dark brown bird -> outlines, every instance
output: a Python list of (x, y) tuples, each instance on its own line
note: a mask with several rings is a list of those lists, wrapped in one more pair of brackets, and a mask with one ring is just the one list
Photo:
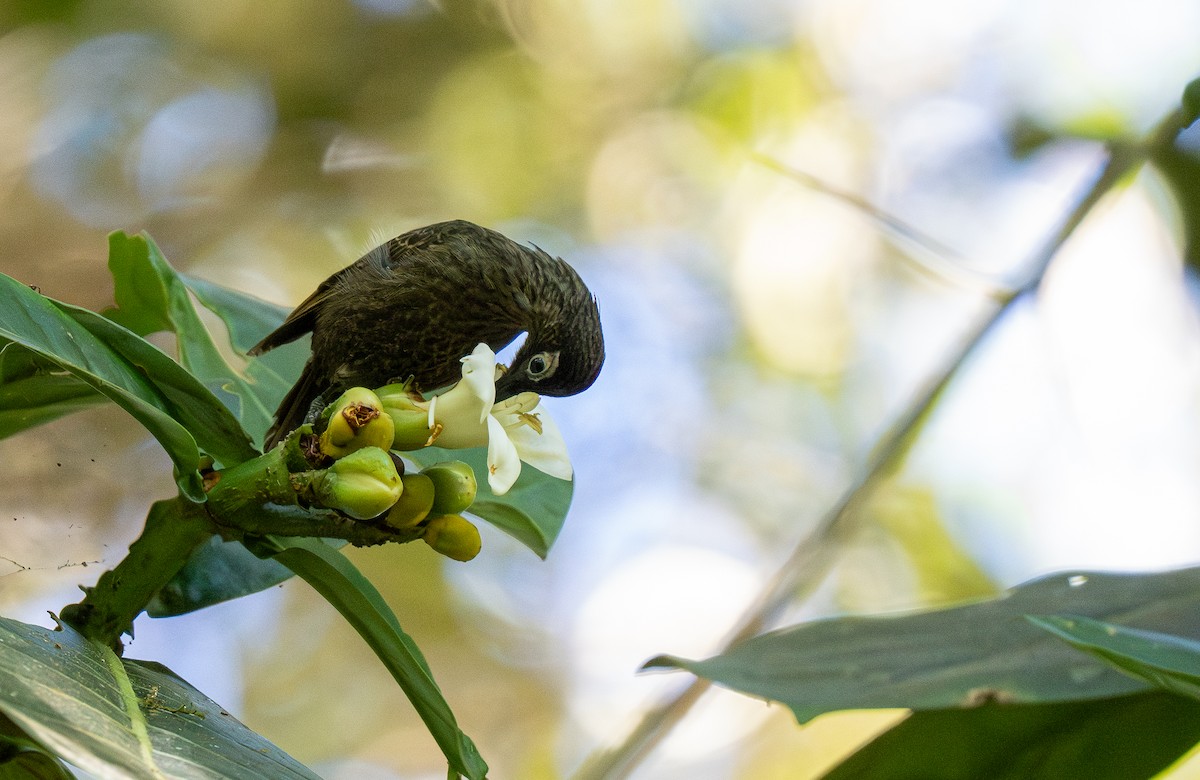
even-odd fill
[(257, 356), (312, 332), (312, 352), (296, 384), (281, 403), (263, 447), (274, 446), (318, 408), (352, 386), (375, 387), (414, 376), (419, 389), (432, 390), (457, 382), (461, 375), (460, 359), (482, 342), (498, 352), (523, 332), (527, 334), (509, 369), (497, 382), (497, 401), (527, 390), (550, 396), (571, 396), (593, 384), (604, 362), (604, 344), (596, 301), (576, 272), (565, 262), (535, 247), (525, 247), (492, 230), (458, 219), (409, 231), (373, 249), (356, 262), (328, 278), (272, 332), (248, 352)]

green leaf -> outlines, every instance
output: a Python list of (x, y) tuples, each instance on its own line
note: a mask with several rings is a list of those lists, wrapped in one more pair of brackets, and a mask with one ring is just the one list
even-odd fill
[[(252, 296), (193, 277), (180, 275), (187, 287), (201, 304), (224, 322), (234, 348), (243, 354), (283, 322), (290, 310), (261, 300)], [(293, 343), (276, 348), (263, 355), (249, 360), (244, 375), (266, 409), (275, 409), (299, 376), (309, 354), (309, 339), (305, 337)], [(251, 432), (259, 441), (264, 431), (251, 428)]]
[[(108, 658), (105, 649), (67, 628), (56, 632), (0, 617), (0, 712), (20, 729), (58, 757), (98, 777), (164, 778), (169, 777), (229, 777), (314, 778), (318, 777), (228, 714), (225, 710), (159, 664)], [(144, 753), (129, 706), (139, 713), (150, 750)], [(114, 661), (121, 670), (115, 675), (109, 663)]]
[(1107, 662), (1138, 679), (1177, 694), (1200, 700), (1200, 641), (1163, 633), (1133, 629), (1079, 616), (1026, 616), (1029, 621), (1059, 637), (1074, 647)]
[(5, 438), (29, 428), (43, 424), (76, 411), (107, 402), (106, 397), (75, 376), (61, 370), (55, 363), (28, 349), (11, 341), (0, 339), (0, 438)]
[(91, 386), (71, 374), (61, 373), (42, 373), (18, 379), (0, 382), (0, 438), (5, 438), (32, 427), (38, 426), (68, 414), (104, 403), (108, 400)]
[(1184, 126), (1190, 125), (1200, 118), (1200, 78), (1192, 81), (1185, 87), (1182, 98), (1181, 105), (1183, 113), (1183, 122)]
[(116, 286), (115, 295), (118, 306), (105, 314), (110, 318), (141, 334), (167, 329), (176, 334), (181, 364), (202, 382), (236, 414), (242, 425), (259, 440), (273, 418), (274, 405), (266, 403), (258, 389), (225, 360), (195, 309), (184, 281), (167, 262), (156, 245), (146, 235), (130, 236), (118, 230), (109, 236), (109, 265)]
[(182, 614), (261, 591), (279, 584), (294, 576), (291, 571), (275, 560), (258, 558), (239, 542), (233, 541), (228, 542), (214, 536), (209, 542), (196, 550), (185, 565), (172, 579), (147, 605), (146, 612), (153, 617), (168, 617)]
[(1077, 653), (1023, 618), (1030, 613), (1069, 613), (1138, 624), (1147, 629), (1200, 634), (1200, 567), (1171, 572), (1148, 574), (1083, 573), (1051, 575), (1017, 587), (1000, 598), (939, 610), (898, 616), (838, 618), (804, 624), (755, 637), (705, 661), (689, 661), (663, 655), (648, 662), (647, 667), (684, 669), (735, 690), (787, 704), (802, 723), (824, 712), (843, 709), (896, 707), (926, 709), (973, 706), (983, 701), (1048, 702), (1105, 698), (1144, 689), (1146, 684), (1117, 672), (1108, 663)]
[(272, 538), (263, 544), (262, 552), (283, 564), (305, 580), (339, 611), (374, 651), (410, 700), (446, 757), (451, 770), (474, 780), (486, 777), (487, 767), (472, 741), (461, 731), (451, 710), (434, 680), (427, 663), (417, 646), (403, 630), (393, 612), (373, 585), (340, 553), (317, 540), (290, 538)]
[[(1162, 176), (1179, 209), (1184, 241), (1184, 259), (1195, 271), (1200, 271), (1200, 152), (1193, 146), (1181, 146), (1175, 138), (1167, 138), (1149, 148), (1149, 161)], [(1190, 83), (1184, 99), (1185, 108), (1191, 102), (1191, 110), (1195, 111), (1200, 102), (1200, 80)]]
[[(247, 294), (218, 285), (206, 280), (184, 274), (177, 275), (205, 308), (217, 315), (226, 325), (232, 344), (239, 352), (244, 353), (261, 340), (263, 336), (277, 328), (290, 312), (290, 308), (276, 305)], [(304, 363), (303, 358), (298, 361), (292, 361), (288, 375), (298, 375)], [(267, 355), (275, 354), (274, 350)]]
[(1190, 700), (1155, 691), (1127, 696), (1082, 702), (1016, 705), (991, 703), (973, 709), (918, 712), (866, 745), (825, 776), (823, 780), (870, 780), (878, 777), (893, 780), (1023, 780), (1027, 778), (1088, 778), (1092, 780), (1125, 780), (1154, 777), (1200, 740), (1200, 705)]
[[(170, 405), (152, 381), (68, 313), (86, 311), (54, 302), (8, 276), (0, 275), (0, 337), (19, 344), (75, 376), (128, 411), (161, 443), (175, 464), (177, 481), (184, 494), (197, 501), (203, 501), (204, 495), (198, 470), (199, 452), (196, 441), (188, 430), (173, 417)], [(120, 329), (131, 338), (137, 338), (131, 332)], [(174, 362), (162, 354), (167, 363)], [(142, 342), (151, 351), (153, 346)]]
[(168, 403), (167, 409), (192, 435), (202, 450), (213, 456), (225, 466), (235, 465), (259, 455), (238, 421), (222, 403), (188, 371), (154, 346), (130, 331), (91, 311), (55, 302), (59, 309), (74, 319), (146, 376)]
[(571, 503), (574, 487), (573, 482), (550, 476), (524, 463), (518, 480), (504, 496), (496, 496), (487, 484), (486, 449), (452, 450), (431, 447), (402, 454), (423, 466), (446, 460), (458, 460), (468, 463), (475, 472), (479, 487), (476, 499), (468, 511), (499, 528), (523, 543), (541, 558), (545, 558), (561, 530)]
[(50, 752), (33, 740), (6, 717), (0, 714), (0, 780), (74, 780), (74, 775)]

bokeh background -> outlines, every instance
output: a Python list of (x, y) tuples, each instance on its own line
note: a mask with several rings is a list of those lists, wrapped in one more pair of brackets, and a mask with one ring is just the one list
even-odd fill
[[(711, 654), (772, 573), (859, 471), (879, 437), (1002, 289), (1022, 280), (1030, 255), (1070, 206), (1101, 160), (1097, 139), (1140, 135), (1171, 109), (1200, 66), (1200, 5), (1190, 0), (908, 0), (361, 0), (0, 2), (0, 269), (62, 300), (99, 309), (111, 303), (105, 233), (148, 230), (178, 268), (289, 305), (378, 240), (438, 219), (469, 218), (569, 258), (600, 299), (610, 358), (597, 384), (583, 396), (549, 402), (576, 462), (576, 499), (562, 537), (546, 562), (486, 527), (484, 554), (466, 566), (441, 560), (422, 545), (353, 552), (428, 657), (461, 722), (501, 778), (566, 778), (598, 750), (617, 745), (650, 706), (687, 681), (684, 675), (635, 675), (641, 662), (662, 651), (695, 658)], [(1162, 182), (1146, 170), (1104, 200), (1055, 261), (1038, 295), (1019, 304), (964, 365), (906, 460), (838, 544), (836, 567), (786, 620), (899, 609), (981, 595), (1065, 567), (1144, 571), (1200, 562), (1200, 348), (1195, 285), (1183, 270), (1178, 223)], [(432, 740), (361, 640), (304, 584), (293, 584), (183, 618), (138, 621), (130, 656), (160, 660), (327, 778), (441, 778), (446, 770)], [(124, 553), (151, 500), (174, 492), (166, 456), (118, 410), (100, 408), (0, 443), (0, 613), (40, 624)], [(897, 717), (895, 713), (835, 714), (800, 729), (785, 709), (713, 691), (634, 771), (635, 778), (793, 778), (811, 776)], [(896, 231), (826, 188), (858, 196), (911, 227)], [(770, 160), (819, 179), (821, 188), (764, 163)]]

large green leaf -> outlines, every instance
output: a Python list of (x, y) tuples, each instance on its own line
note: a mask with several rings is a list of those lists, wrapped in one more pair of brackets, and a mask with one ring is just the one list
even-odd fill
[(1052, 575), (1019, 586), (1000, 598), (946, 609), (898, 616), (838, 618), (795, 626), (750, 639), (713, 658), (696, 662), (663, 655), (648, 662), (647, 667), (682, 668), (738, 691), (787, 704), (802, 723), (829, 710), (896, 707), (926, 709), (972, 706), (983, 701), (1050, 702), (1104, 698), (1144, 689), (1146, 684), (1115, 671), (1109, 664), (1076, 652), (1024, 618), (1028, 614), (1070, 613), (1137, 625), (1146, 629), (1200, 635), (1200, 567), (1164, 573), (1144, 574), (1081, 573)]
[(1200, 700), (1200, 641), (1163, 633), (1133, 629), (1079, 616), (1028, 616), (1032, 623), (1043, 628), (1077, 648), (1111, 664), (1127, 674), (1168, 691)]
[(939, 710), (914, 713), (902, 723), (872, 741), (826, 775), (823, 780), (978, 780), (1024, 780), (1028, 778), (1087, 778), (1091, 780), (1134, 780), (1156, 776), (1200, 740), (1200, 703), (1155, 691), (1127, 696), (1081, 702), (1011, 705), (991, 703), (972, 709)]
[[(82, 310), (55, 303), (10, 277), (0, 274), (0, 337), (26, 348), (75, 376), (128, 411), (157, 438), (175, 464), (177, 481), (181, 490), (193, 500), (203, 500), (204, 495), (198, 471), (199, 453), (196, 441), (188, 430), (175, 419), (171, 405), (145, 373), (108, 345), (71, 315)], [(155, 348), (143, 341), (148, 356)], [(132, 339), (138, 338), (128, 331), (119, 328)], [(158, 352), (167, 363), (174, 363)]]
[(168, 410), (191, 434), (202, 449), (228, 467), (259, 455), (235, 417), (217, 398), (186, 369), (141, 337), (100, 315), (85, 309), (56, 303), (59, 308), (100, 339), (111, 349), (144, 374), (168, 402)]
[(561, 530), (572, 500), (574, 483), (550, 476), (528, 465), (523, 465), (519, 478), (504, 496), (496, 496), (487, 484), (486, 449), (450, 450), (431, 447), (402, 454), (423, 466), (446, 460), (458, 460), (468, 463), (476, 474), (479, 488), (476, 500), (468, 511), (506, 532), (524, 544), (540, 557), (545, 558)]
[(202, 382), (236, 414), (244, 427), (259, 439), (273, 418), (274, 403), (264, 397), (259, 389), (226, 361), (194, 307), (186, 283), (167, 262), (156, 245), (146, 235), (130, 236), (118, 230), (109, 236), (109, 265), (115, 284), (116, 308), (105, 313), (107, 317), (141, 334), (164, 330), (176, 333), (180, 363)]
[[(116, 279), (117, 297), (124, 305), (112, 321), (80, 308), (50, 301), (59, 311), (75, 320), (142, 374), (142, 379), (155, 387), (167, 404), (158, 404), (189, 431), (201, 449), (230, 466), (257, 454), (241, 426), (216, 397), (234, 398), (213, 375), (220, 356), (192, 307), (186, 291), (148, 240), (116, 234), (109, 240), (113, 253), (109, 261)], [(38, 352), (19, 340), (4, 342), (0, 360), (0, 434), (9, 435), (103, 401), (104, 395), (82, 377), (64, 372), (61, 357)], [(180, 321), (180, 352), (190, 357), (187, 371), (139, 336), (171, 323), (171, 316)]]
[[(202, 305), (222, 320), (225, 325), (234, 349), (244, 354), (264, 336), (282, 323), (290, 310), (237, 291), (194, 277), (179, 275), (187, 287)], [(305, 337), (294, 343), (278, 347), (263, 355), (249, 360), (244, 370), (245, 377), (265, 408), (274, 410), (299, 376), (309, 354), (309, 339)], [(248, 429), (258, 442), (266, 431), (248, 425)]]
[(406, 694), (447, 758), (451, 770), (474, 780), (486, 777), (487, 767), (472, 741), (460, 729), (450, 708), (433, 678), (427, 663), (417, 646), (401, 628), (398, 620), (381, 595), (344, 555), (317, 540), (272, 538), (263, 544), (260, 551), (286, 566), (307, 582), (341, 613), (370, 646)]
[(310, 771), (232, 717), (228, 712), (158, 664), (118, 659), (110, 651), (67, 628), (56, 632), (0, 617), (0, 712), (38, 743), (62, 759), (100, 777), (161, 778), (172, 777), (224, 777), (317, 778)]

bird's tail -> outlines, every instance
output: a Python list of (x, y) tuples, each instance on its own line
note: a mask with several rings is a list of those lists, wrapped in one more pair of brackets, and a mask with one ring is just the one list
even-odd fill
[(303, 424), (312, 404), (323, 388), (317, 387), (311, 357), (310, 357), (296, 382), (283, 399), (275, 413), (275, 422), (266, 434), (263, 447), (264, 452), (272, 448), (298, 427)]

